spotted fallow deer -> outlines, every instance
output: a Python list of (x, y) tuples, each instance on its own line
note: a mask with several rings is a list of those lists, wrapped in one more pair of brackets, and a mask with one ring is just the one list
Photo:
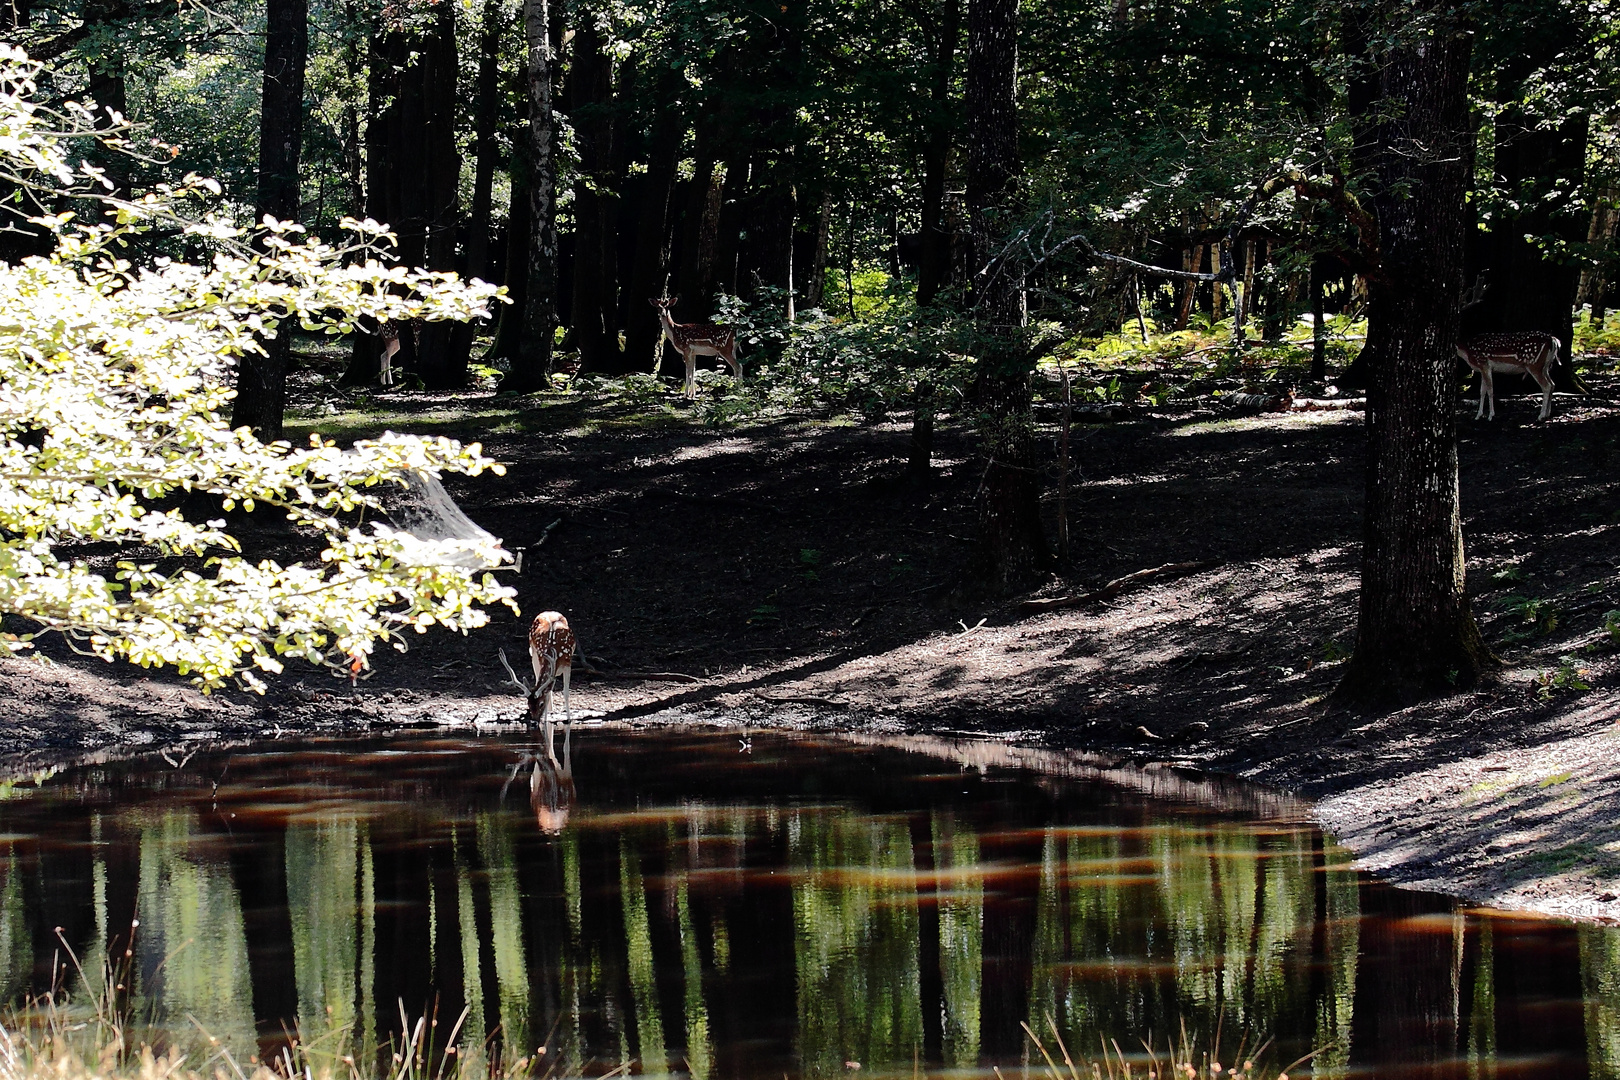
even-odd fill
[(540, 708), (540, 720), (545, 730), (548, 757), (555, 762), (552, 722), (555, 683), (560, 676), (563, 689), (566, 726), (565, 743), (571, 734), (572, 722), (570, 692), (571, 663), (576, 649), (576, 640), (566, 618), (556, 611), (545, 611), (536, 616), (529, 633), (529, 648), (535, 680), (529, 694), (529, 717), (533, 722), (536, 706)]
[(674, 322), (670, 309), (678, 302), (679, 297), (648, 300), (650, 304), (658, 310), (664, 336), (681, 356), (685, 366), (685, 393), (688, 399), (695, 399), (695, 378), (696, 358), (701, 355), (714, 355), (729, 365), (738, 381), (742, 381), (742, 368), (736, 357), (736, 333), (734, 328), (707, 323), (678, 324)]
[(1553, 382), (1549, 372), (1558, 360), (1561, 344), (1558, 338), (1543, 332), (1482, 333), (1457, 346), (1457, 354), (1480, 375), (1480, 403), (1475, 420), (1485, 416), (1489, 404), (1489, 419), (1494, 420), (1494, 373), (1528, 374), (1542, 389), (1542, 402), (1538, 420), (1546, 420), (1550, 414), (1553, 389)]
[(392, 387), (394, 380), (392, 364), (393, 357), (400, 351), (399, 329), (394, 323), (385, 321), (379, 325), (378, 336), (384, 345), (380, 358), (379, 384), (384, 387)]

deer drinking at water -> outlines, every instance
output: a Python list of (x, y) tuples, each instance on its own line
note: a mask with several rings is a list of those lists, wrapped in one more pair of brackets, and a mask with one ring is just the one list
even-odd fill
[(1561, 346), (1561, 340), (1545, 332), (1517, 332), (1513, 333), (1490, 333), (1478, 335), (1457, 346), (1457, 354), (1480, 376), (1480, 403), (1475, 420), (1485, 415), (1489, 402), (1489, 419), (1494, 420), (1494, 392), (1493, 373), (1527, 374), (1536, 381), (1544, 394), (1538, 420), (1545, 420), (1550, 415), (1553, 385), (1549, 370), (1557, 361)]
[(650, 304), (658, 310), (664, 335), (683, 359), (685, 367), (685, 392), (688, 399), (695, 399), (695, 374), (696, 358), (701, 355), (712, 355), (718, 357), (731, 367), (738, 382), (742, 380), (742, 368), (736, 357), (736, 333), (734, 328), (707, 323), (675, 324), (670, 310), (680, 298), (649, 299)]

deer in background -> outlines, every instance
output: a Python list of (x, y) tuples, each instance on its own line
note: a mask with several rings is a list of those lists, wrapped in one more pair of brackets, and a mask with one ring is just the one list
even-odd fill
[(379, 338), (383, 343), (383, 350), (380, 357), (379, 383), (384, 387), (390, 387), (393, 383), (392, 359), (400, 350), (399, 329), (393, 322), (385, 321), (379, 325), (377, 333)]
[(685, 394), (689, 400), (695, 399), (695, 378), (696, 358), (701, 355), (714, 355), (729, 365), (738, 381), (742, 381), (742, 368), (736, 357), (736, 333), (734, 328), (707, 323), (681, 324), (674, 322), (670, 309), (678, 302), (679, 297), (671, 298), (649, 299), (649, 303), (658, 310), (664, 336), (681, 356), (685, 366)]
[(1485, 416), (1489, 404), (1489, 419), (1494, 420), (1494, 373), (1527, 374), (1541, 387), (1543, 397), (1538, 420), (1545, 420), (1550, 416), (1553, 384), (1549, 371), (1558, 361), (1561, 347), (1560, 340), (1547, 332), (1488, 333), (1475, 336), (1457, 346), (1457, 353), (1480, 377), (1480, 403), (1475, 420)]

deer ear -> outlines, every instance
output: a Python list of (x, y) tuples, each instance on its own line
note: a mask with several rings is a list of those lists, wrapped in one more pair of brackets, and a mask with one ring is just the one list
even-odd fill
[(661, 306), (659, 300), (655, 298), (648, 298), (649, 304), (655, 308), (659, 308)]
[(672, 298), (669, 301), (671, 308), (679, 303), (680, 299), (679, 295)]

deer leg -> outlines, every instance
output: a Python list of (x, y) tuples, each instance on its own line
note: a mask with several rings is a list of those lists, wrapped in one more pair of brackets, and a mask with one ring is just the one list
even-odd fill
[(1540, 369), (1534, 369), (1530, 372), (1539, 384), (1543, 392), (1542, 404), (1538, 420), (1546, 420), (1550, 415), (1551, 404), (1554, 386), (1551, 378), (1544, 367)]
[(1484, 407), (1484, 403), (1487, 399), (1489, 403), (1488, 420), (1494, 420), (1494, 381), (1490, 367), (1487, 365), (1481, 372), (1482, 409)]
[(688, 400), (695, 400), (695, 377), (696, 355), (688, 351), (683, 353), (685, 368), (685, 392)]
[(1487, 372), (1479, 369), (1479, 405), (1476, 411), (1476, 421), (1483, 417), (1486, 409), (1487, 387)]
[(568, 740), (571, 735), (572, 720), (571, 709), (571, 694), (570, 689), (571, 667), (563, 667), (561, 673), (563, 687), (565, 710), (565, 754)]

